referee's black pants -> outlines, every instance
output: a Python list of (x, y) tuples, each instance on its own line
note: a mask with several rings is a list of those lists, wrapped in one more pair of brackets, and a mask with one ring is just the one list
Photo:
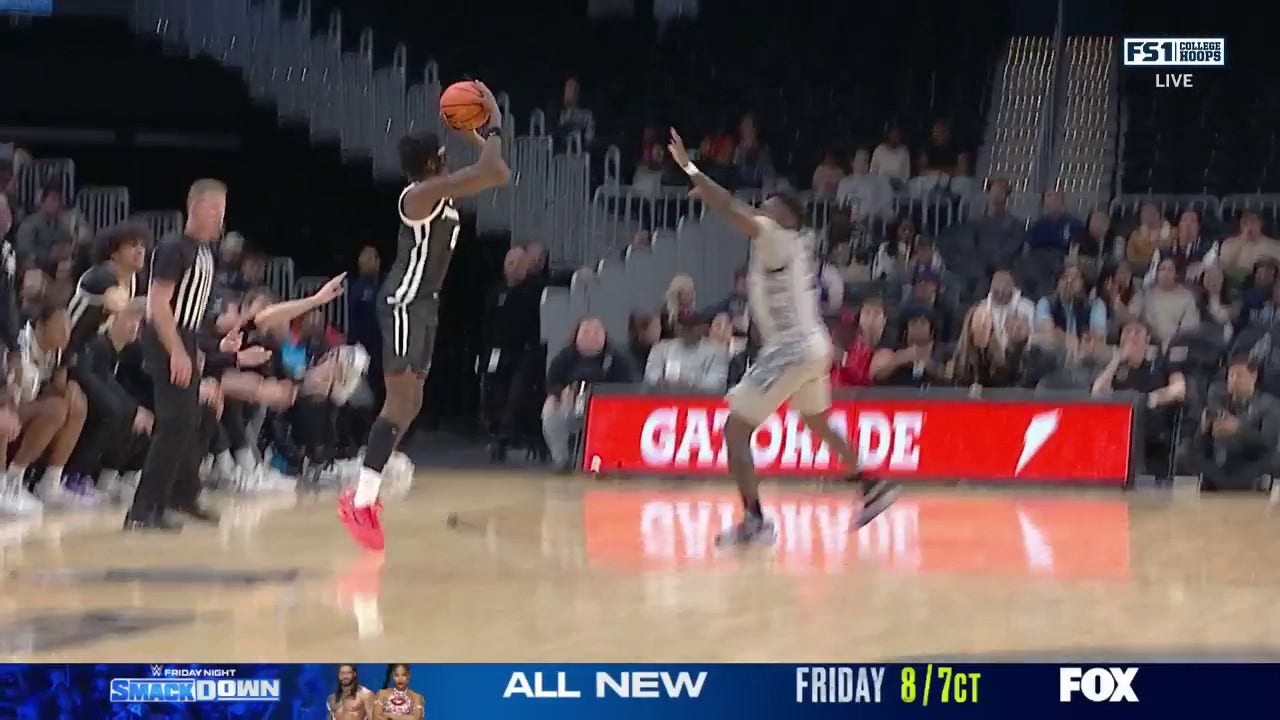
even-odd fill
[[(194, 456), (197, 471), (200, 457), (205, 451), (197, 434), (202, 419), (199, 392), (200, 377), (193, 366), (192, 378), (186, 387), (178, 387), (170, 381), (169, 355), (151, 328), (145, 328), (143, 336), (144, 366), (153, 383), (154, 397), (154, 427), (142, 473), (130, 512), (131, 517), (142, 518), (161, 513), (179, 498), (173, 497), (175, 482), (190, 463), (184, 462), (189, 454)], [(180, 329), (183, 343), (194, 366), (196, 359), (195, 335)]]

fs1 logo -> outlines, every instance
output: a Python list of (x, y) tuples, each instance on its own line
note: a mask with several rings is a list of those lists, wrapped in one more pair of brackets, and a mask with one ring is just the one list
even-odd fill
[(1225, 66), (1225, 38), (1124, 38), (1123, 43), (1123, 62), (1124, 66), (1153, 67), (1193, 66), (1210, 67), (1218, 67)]
[(1075, 694), (1079, 693), (1092, 702), (1124, 702), (1135, 703), (1140, 702), (1132, 685), (1138, 671), (1136, 667), (1122, 668), (1114, 667), (1085, 669), (1078, 667), (1061, 667), (1060, 672), (1060, 702), (1067, 703), (1072, 702)]

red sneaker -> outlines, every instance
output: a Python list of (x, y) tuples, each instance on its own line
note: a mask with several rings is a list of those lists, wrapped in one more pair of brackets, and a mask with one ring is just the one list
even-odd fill
[(384, 546), (384, 534), (379, 517), (382, 507), (380, 502), (376, 502), (371, 506), (361, 508), (354, 505), (355, 489), (346, 489), (338, 497), (338, 514), (353, 539), (362, 546), (371, 550), (382, 550)]

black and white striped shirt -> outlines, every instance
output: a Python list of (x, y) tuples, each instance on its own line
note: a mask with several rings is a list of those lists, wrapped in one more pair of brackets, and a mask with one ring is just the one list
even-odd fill
[(208, 244), (182, 234), (173, 234), (162, 239), (153, 253), (150, 276), (152, 284), (158, 280), (174, 282), (174, 290), (169, 303), (179, 329), (191, 333), (196, 332), (205, 317), (215, 277), (214, 256)]

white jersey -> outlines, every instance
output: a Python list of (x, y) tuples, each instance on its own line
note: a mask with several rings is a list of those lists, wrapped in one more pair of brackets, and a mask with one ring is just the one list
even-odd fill
[(764, 346), (789, 346), (807, 357), (831, 354), (830, 337), (819, 313), (819, 302), (813, 258), (814, 235), (785, 229), (765, 217), (756, 216), (758, 231), (753, 239), (748, 275), (750, 316)]

